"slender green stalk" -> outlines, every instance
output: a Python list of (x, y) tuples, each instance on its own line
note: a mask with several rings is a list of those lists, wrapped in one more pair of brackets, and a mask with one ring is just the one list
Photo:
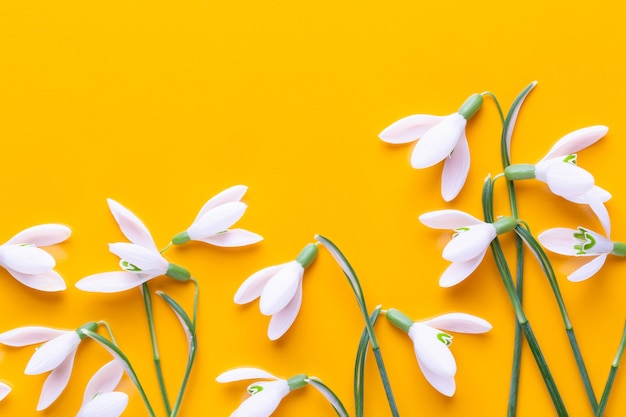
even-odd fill
[(345, 257), (334, 243), (322, 236), (316, 234), (315, 238), (328, 250), (339, 265), (346, 276), (354, 293), (365, 322), (367, 332), (369, 336), (371, 345), (390, 408), (393, 416), (398, 417), (399, 413), (397, 407), (386, 371), (379, 345), (369, 315), (360, 283), (353, 269)]
[[(355, 361), (354, 384), (355, 410), (356, 417), (363, 417), (364, 389), (364, 384), (365, 376), (364, 372), (367, 350), (370, 338), (366, 327), (364, 328), (359, 343)], [(373, 325), (376, 321), (381, 310), (381, 306), (377, 306), (371, 315), (370, 320)]]
[(504, 124), (505, 119), (504, 118), (503, 112), (498, 100), (494, 94), (488, 91), (481, 93), (482, 96), (487, 96), (491, 98), (494, 102), (498, 111), (501, 121)]
[(621, 340), (615, 357), (610, 370), (604, 390), (595, 415), (597, 417), (603, 416), (613, 384), (614, 380), (622, 358), (624, 351), (626, 347), (626, 321), (625, 323)]
[(105, 321), (103, 320), (97, 322), (99, 325), (103, 325), (106, 329), (110, 337), (113, 344), (117, 346), (117, 343), (111, 328), (109, 324)]
[(158, 347), (156, 339), (156, 334), (153, 317), (152, 301), (151, 298), (150, 291), (147, 281), (142, 284), (141, 290), (143, 297), (144, 303), (149, 329), (153, 354), (153, 360), (160, 390), (167, 416), (171, 414), (171, 407), (165, 384)]

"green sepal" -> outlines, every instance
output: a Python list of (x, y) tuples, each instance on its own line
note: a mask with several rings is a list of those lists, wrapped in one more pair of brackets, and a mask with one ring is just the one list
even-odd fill
[(178, 234), (172, 238), (172, 243), (176, 245), (184, 244), (185, 243), (191, 240), (189, 236), (187, 231), (185, 231)]
[(180, 281), (186, 281), (190, 279), (191, 275), (189, 271), (182, 267), (171, 263), (168, 265), (168, 269), (166, 273), (166, 276), (173, 278)]
[(514, 164), (507, 166), (504, 170), (504, 175), (507, 180), (517, 180), (532, 179), (536, 178), (536, 170), (535, 165), (529, 164)]
[(301, 388), (307, 385), (307, 383), (306, 379), (308, 378), (307, 375), (303, 374), (298, 374), (288, 379), (287, 382), (288, 385), (291, 392), (292, 391)]
[(94, 332), (96, 332), (98, 326), (97, 322), (92, 321), (92, 322), (85, 323), (85, 324), (79, 327), (76, 331), (80, 338), (81, 339), (83, 339), (87, 336), (81, 331), (84, 329)]
[(301, 264), (303, 268), (307, 268), (316, 258), (318, 254), (318, 248), (316, 244), (307, 244), (301, 251), (297, 256), (296, 261)]
[(411, 327), (414, 323), (414, 321), (402, 312), (396, 309), (392, 308), (386, 312), (386, 318), (395, 326), (407, 333)]
[(517, 225), (517, 220), (513, 217), (509, 216), (505, 216), (495, 221), (493, 225), (496, 230), (497, 236), (514, 230)]
[(478, 94), (472, 94), (461, 106), (457, 112), (462, 115), (466, 120), (470, 119), (479, 109), (483, 103), (483, 99), (482, 95)]
[(614, 242), (614, 244), (613, 249), (611, 253), (614, 255), (619, 256), (626, 256), (626, 244), (621, 242)]

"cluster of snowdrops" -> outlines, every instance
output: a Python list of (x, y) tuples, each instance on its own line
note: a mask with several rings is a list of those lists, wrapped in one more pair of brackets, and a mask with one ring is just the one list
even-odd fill
[[(413, 168), (420, 169), (442, 164), (441, 195), (446, 202), (453, 200), (462, 189), (470, 169), (470, 153), (464, 127), (488, 98), (493, 99), (503, 122), (501, 142), (503, 173), (485, 179), (482, 219), (458, 210), (447, 209), (421, 214), (418, 219), (427, 227), (452, 231), (451, 239), (441, 254), (450, 264), (440, 277), (441, 287), (452, 287), (468, 277), (491, 251), (517, 319), (514, 361), (519, 361), (519, 345), (527, 343), (540, 370), (558, 415), (565, 416), (567, 411), (521, 302), (521, 276), (514, 277), (499, 242), (500, 235), (511, 234), (517, 242), (516, 265), (524, 263), (524, 253), (529, 250), (540, 263), (552, 287), (592, 410), (598, 417), (604, 412), (626, 342), (623, 334), (600, 399), (594, 392), (550, 262), (543, 249), (565, 255), (590, 257), (590, 261), (568, 276), (570, 281), (582, 281), (598, 272), (609, 255), (626, 256), (626, 244), (611, 241), (609, 213), (604, 203), (611, 198), (610, 193), (594, 184), (594, 176), (577, 164), (577, 153), (605, 136), (608, 130), (605, 126), (583, 127), (560, 138), (536, 164), (510, 164), (510, 145), (514, 125), (523, 102), (534, 87), (533, 82), (520, 93), (505, 116), (495, 96), (490, 93), (472, 94), (455, 113), (444, 116), (419, 114), (402, 118), (382, 131), (379, 139), (392, 144), (407, 144), (415, 141), (410, 160)], [(107, 293), (136, 290), (143, 297), (152, 345), (156, 350), (156, 332), (152, 315), (152, 294), (161, 297), (178, 317), (187, 337), (187, 361), (184, 375), (175, 398), (168, 397), (159, 360), (154, 363), (161, 394), (163, 412), (170, 417), (179, 415), (189, 375), (193, 368), (197, 345), (196, 324), (199, 284), (188, 270), (167, 260), (163, 254), (172, 246), (197, 241), (225, 248), (257, 244), (263, 237), (235, 226), (248, 208), (242, 200), (247, 188), (238, 184), (219, 193), (205, 204), (189, 227), (159, 249), (146, 226), (131, 210), (109, 198), (108, 205), (113, 218), (128, 241), (109, 244), (110, 251), (120, 258), (118, 270), (90, 275), (74, 283), (82, 291)], [(450, 349), (454, 333), (480, 334), (492, 329), (488, 321), (470, 314), (455, 312), (419, 320), (410, 318), (410, 312), (379, 306), (369, 311), (357, 275), (344, 255), (335, 244), (324, 236), (317, 235), (314, 242), (305, 246), (294, 260), (262, 269), (246, 279), (233, 297), (236, 303), (245, 304), (258, 300), (260, 312), (270, 318), (267, 334), (270, 340), (280, 339), (296, 320), (302, 301), (302, 281), (306, 269), (315, 259), (321, 246), (329, 252), (345, 275), (354, 293), (364, 321), (364, 330), (358, 347), (355, 365), (354, 415), (364, 415), (363, 394), (365, 359), (370, 348), (375, 357), (392, 415), (399, 415), (374, 328), (379, 317), (384, 317), (409, 336), (413, 344), (419, 369), (434, 389), (447, 397), (455, 393), (456, 364)], [(76, 351), (85, 339), (93, 340), (111, 353), (111, 360), (97, 371), (86, 386), (83, 403), (76, 406), (76, 416), (86, 417), (122, 415), (128, 403), (128, 394), (116, 390), (125, 373), (135, 386), (150, 417), (158, 415), (129, 359), (120, 348), (107, 322), (91, 322), (72, 329), (31, 326), (0, 330), (0, 344), (13, 347), (35, 346), (35, 350), (24, 371), (28, 375), (48, 374), (36, 405), (37, 410), (48, 409), (63, 392), (69, 381)], [(0, 246), (0, 264), (18, 281), (35, 290), (51, 292), (64, 290), (67, 284), (55, 270), (55, 259), (41, 247), (63, 243), (72, 234), (66, 225), (44, 224), (24, 230)], [(535, 238), (517, 215), (515, 181), (535, 179), (546, 184), (549, 191), (574, 203), (588, 205), (597, 216), (604, 231), (598, 232), (582, 226), (576, 229), (556, 228), (545, 231)], [(284, 379), (258, 368), (236, 368), (217, 376), (219, 383), (253, 380), (247, 389), (250, 395), (232, 414), (241, 417), (268, 417), (291, 391), (311, 385), (324, 396), (339, 416), (350, 415), (342, 401), (320, 378), (302, 374)], [(188, 312), (175, 300), (163, 292), (150, 290), (151, 279), (162, 276), (193, 283), (195, 290), (193, 308)], [(495, 216), (493, 210), (493, 186), (496, 181), (506, 181), (511, 212), (505, 216)], [(508, 415), (515, 415), (518, 375), (513, 371)], [(0, 385), (0, 400), (11, 392), (10, 383), (5, 379)]]

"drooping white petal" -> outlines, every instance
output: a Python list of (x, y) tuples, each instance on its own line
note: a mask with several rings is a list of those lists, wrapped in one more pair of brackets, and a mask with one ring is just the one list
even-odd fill
[(385, 142), (393, 144), (400, 144), (414, 141), (421, 137), (430, 129), (442, 120), (446, 116), (439, 116), (418, 114), (405, 117), (393, 123), (382, 131), (379, 135), (379, 138)]
[(43, 410), (50, 406), (58, 397), (66, 387), (70, 377), (74, 361), (76, 350), (72, 350), (69, 354), (58, 366), (53, 369), (44, 382), (37, 407), (37, 411)]
[(0, 381), (0, 401), (4, 399), (11, 391), (11, 387), (7, 384)]
[(595, 256), (599, 254), (608, 253), (612, 252), (613, 244), (610, 240), (591, 230), (584, 229), (595, 242), (593, 246), (583, 252), (579, 249), (577, 249), (573, 246), (582, 244), (583, 242), (573, 236), (582, 232), (579, 230), (564, 228), (554, 228), (545, 231), (538, 235), (538, 239), (545, 248), (551, 251), (562, 255), (571, 256)]
[(268, 372), (261, 369), (249, 367), (241, 367), (243, 368), (238, 368), (227, 371), (219, 375), (216, 379), (216, 381), (221, 383), (225, 383), (244, 380), (249, 379), (264, 379), (281, 380), (277, 377)]
[(255, 233), (242, 229), (230, 229), (220, 233), (209, 236), (203, 239), (197, 239), (199, 240), (220, 247), (237, 247), (250, 245), (263, 240), (263, 237)]
[(107, 199), (107, 203), (114, 218), (118, 224), (125, 237), (131, 242), (157, 252), (158, 250), (148, 229), (138, 217), (119, 203), (111, 199)]
[(143, 272), (149, 274), (164, 274), (167, 272), (169, 264), (158, 251), (154, 251), (133, 243), (120, 242), (109, 244), (109, 250), (123, 260), (128, 262), (137, 267)]
[(115, 271), (96, 274), (86, 277), (78, 281), (75, 286), (81, 290), (91, 292), (110, 293), (122, 291), (137, 287), (150, 279), (154, 278), (156, 275), (138, 273), (123, 271)]
[(214, 208), (220, 205), (231, 202), (235, 202), (240, 201), (247, 191), (248, 187), (243, 185), (235, 185), (217, 194), (206, 202), (201, 209), (195, 219), (194, 223), (198, 221), (205, 213)]
[(269, 417), (276, 409), (284, 397), (290, 392), (286, 381), (280, 380), (279, 381), (261, 382), (252, 385), (257, 389), (262, 390), (251, 396), (241, 404), (234, 414), (238, 417)]
[(209, 236), (225, 231), (241, 218), (247, 209), (247, 205), (241, 202), (230, 202), (218, 206), (206, 212), (200, 217), (188, 228), (187, 232), (191, 240), (202, 240)]
[(267, 283), (263, 289), (260, 299), (259, 307), (262, 314), (267, 315), (273, 315), (284, 308), (291, 300), (294, 296), (303, 277), (304, 269), (297, 261), (291, 261), (278, 271)]
[(20, 232), (11, 238), (6, 244), (32, 244), (36, 246), (48, 246), (56, 244), (66, 240), (71, 234), (71, 230), (66, 226), (58, 224), (44, 224), (28, 228)]
[[(547, 171), (545, 181), (552, 192), (555, 194), (563, 197), (579, 195), (592, 189), (594, 185), (594, 178), (589, 172), (573, 164), (563, 162), (561, 163), (552, 164)], [(539, 180), (539, 175), (536, 176)]]
[(89, 402), (98, 394), (112, 392), (118, 385), (124, 373), (124, 367), (120, 361), (116, 360), (112, 360), (100, 368), (92, 377), (87, 384), (83, 398), (83, 408)]
[(39, 347), (32, 356), (28, 363), (24, 372), (28, 375), (35, 375), (49, 371), (57, 367), (69, 356), (73, 354), (80, 342), (80, 336), (74, 331), (67, 331), (62, 334), (50, 340)]
[(28, 274), (20, 273), (9, 268), (6, 270), (17, 280), (24, 285), (40, 291), (51, 292), (62, 291), (66, 289), (66, 284), (60, 274), (53, 270), (50, 270), (44, 273), (38, 274)]
[[(438, 335), (443, 333), (436, 329), (422, 324), (418, 322), (413, 324), (409, 330), (409, 337), (413, 340), (415, 353), (422, 372), (431, 385), (436, 389), (446, 395), (452, 395), (455, 389), (450, 390), (450, 378), (453, 378), (456, 372), (456, 364), (453, 356), (447, 345), (438, 339)], [(454, 387), (453, 381), (451, 386)]]
[(271, 318), (268, 329), (268, 338), (271, 340), (276, 340), (282, 336), (291, 326), (296, 319), (302, 303), (302, 284), (301, 280), (296, 292), (290, 302), (281, 310), (273, 315)]
[(250, 302), (261, 296), (264, 287), (269, 280), (281, 269), (287, 264), (283, 264), (267, 267), (254, 273), (242, 283), (234, 297), (234, 302), (238, 304), (245, 304)]
[(7, 268), (21, 273), (30, 274), (37, 274), (44, 273), (54, 268), (56, 264), (55, 259), (48, 253), (42, 249), (34, 246), (14, 245), (2, 245), (0, 248), (0, 264)]
[(600, 125), (582, 128), (572, 132), (564, 136), (556, 142), (547, 154), (542, 159), (542, 161), (556, 157), (563, 156), (576, 153), (581, 150), (593, 144), (606, 135), (608, 131), (608, 127)]
[(83, 406), (77, 415), (77, 417), (119, 417), (125, 409), (128, 403), (128, 394), (121, 392), (107, 392), (98, 395)]
[(434, 388), (439, 392), (444, 395), (451, 397), (455, 394), (456, 386), (454, 376), (446, 375), (440, 375), (425, 367), (422, 362), (418, 358), (418, 364), (423, 374), (426, 379), (431, 385)]
[(463, 130), (462, 136), (450, 156), (445, 159), (442, 176), (441, 189), (442, 196), (445, 201), (451, 201), (456, 197), (462, 188), (466, 180), (469, 171), (470, 163), (470, 156), (468, 143)]
[(441, 210), (425, 213), (419, 216), (419, 220), (425, 225), (431, 228), (438, 229), (443, 229), (450, 230), (472, 225), (484, 223), (484, 222), (460, 210), (447, 209)]
[(610, 237), (611, 231), (611, 226), (610, 217), (608, 211), (606, 207), (600, 199), (592, 195), (588, 195), (588, 201), (589, 206), (596, 215), (601, 224), (602, 225), (606, 235)]
[(70, 332), (67, 330), (62, 330), (39, 326), (26, 326), (6, 331), (0, 334), (0, 343), (8, 346), (19, 347), (46, 342), (61, 335)]
[(449, 156), (464, 133), (466, 123), (466, 119), (457, 112), (445, 117), (445, 118), (426, 132), (417, 143), (414, 148), (411, 157), (411, 163), (412, 167), (417, 169), (430, 167), (440, 162)]
[(464, 313), (448, 313), (426, 320), (420, 322), (423, 324), (432, 327), (454, 332), (473, 334), (483, 333), (489, 331), (492, 327), (490, 323), (479, 317)]
[(589, 262), (579, 268), (567, 277), (569, 281), (575, 282), (579, 282), (588, 279), (601, 269), (605, 262), (608, 254), (603, 254), (593, 259)]
[(478, 267), (487, 251), (485, 251), (477, 257), (464, 262), (453, 262), (444, 272), (440, 277), (439, 284), (442, 287), (450, 287), (459, 283), (469, 276)]
[(464, 262), (473, 259), (486, 251), (489, 245), (497, 235), (495, 227), (489, 223), (483, 223), (467, 227), (469, 230), (459, 232), (446, 246), (443, 251), (442, 255), (444, 259), (454, 262)]

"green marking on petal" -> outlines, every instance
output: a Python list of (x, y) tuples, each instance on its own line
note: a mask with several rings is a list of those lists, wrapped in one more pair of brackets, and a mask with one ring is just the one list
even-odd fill
[(445, 344), (446, 346), (450, 346), (452, 342), (453, 336), (444, 332), (441, 332), (437, 334), (437, 339), (441, 342)]
[(123, 260), (121, 260), (120, 263), (121, 268), (126, 271), (133, 272), (140, 272), (143, 270), (142, 269), (131, 263), (127, 261)]
[(259, 392), (263, 391), (263, 386), (259, 385), (252, 385), (248, 387), (247, 390), (250, 395), (254, 395), (259, 393)]
[(596, 240), (589, 231), (581, 227), (578, 227), (578, 232), (573, 232), (573, 237), (579, 242), (573, 246), (577, 256), (578, 255), (584, 255), (588, 253), (596, 244)]
[(565, 156), (563, 160), (563, 162), (568, 163), (573, 165), (577, 165), (577, 155), (575, 154), (570, 154), (566, 156)]
[(454, 238), (458, 236), (460, 234), (464, 232), (466, 232), (470, 230), (470, 227), (462, 227), (454, 229), (454, 233), (455, 232), (452, 237)]

